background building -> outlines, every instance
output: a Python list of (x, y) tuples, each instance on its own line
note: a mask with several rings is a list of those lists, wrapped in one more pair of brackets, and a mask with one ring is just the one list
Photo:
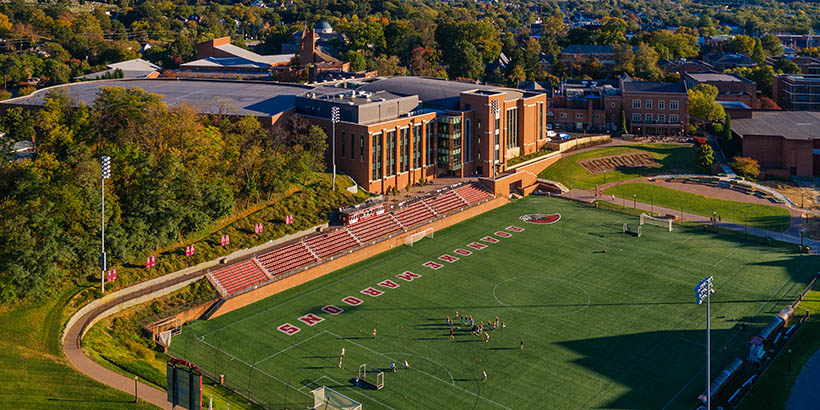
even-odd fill
[(820, 174), (820, 113), (803, 111), (755, 111), (750, 118), (732, 120), (732, 135), (741, 142), (741, 151), (743, 156), (752, 158), (758, 161), (763, 171), (769, 174), (784, 176), (814, 177)]
[(820, 75), (810, 75), (782, 74), (784, 75), (774, 75), (772, 87), (772, 96), (776, 103), (782, 108), (788, 110), (803, 110), (816, 111), (820, 110)]

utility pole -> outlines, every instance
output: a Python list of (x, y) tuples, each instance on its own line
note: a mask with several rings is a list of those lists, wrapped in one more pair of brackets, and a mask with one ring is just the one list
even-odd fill
[(105, 213), (104, 202), (105, 180), (111, 177), (110, 156), (102, 156), (101, 159), (101, 262), (101, 290), (103, 294), (105, 291), (105, 274), (107, 266), (107, 261), (105, 249)]
[(331, 108), (332, 135), (332, 172), (332, 190), (335, 190), (336, 168), (336, 148), (335, 150), (336, 134), (335, 130), (336, 128), (336, 123), (339, 122), (340, 114), (339, 109), (336, 105)]

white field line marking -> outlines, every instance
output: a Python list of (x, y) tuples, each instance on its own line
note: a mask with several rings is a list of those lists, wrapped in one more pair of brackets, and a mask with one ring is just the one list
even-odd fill
[[(253, 369), (287, 386), (289, 386), (288, 383), (260, 369), (254, 367), (243, 360), (236, 357), (224, 350), (222, 353), (229, 356), (234, 360), (236, 360), (248, 367)], [(217, 348), (205, 341), (200, 342), (212, 348), (217, 349)], [(311, 395), (300, 391), (301, 395), (302, 394), (308, 397), (311, 397)], [(295, 389), (293, 390), (299, 391)]]
[(686, 242), (695, 236), (690, 236), (688, 237), (680, 243), (684, 243)]
[[(661, 410), (665, 410), (700, 374), (702, 372), (706, 369), (704, 365), (673, 397)], [(752, 316), (757, 316), (760, 312), (771, 300), (775, 298), (778, 292), (792, 279), (790, 275), (783, 283), (780, 287), (778, 287), (769, 299), (764, 303), (760, 307)], [(727, 345), (738, 335), (740, 334), (740, 330), (737, 330), (734, 335), (730, 337), (726, 344)], [(808, 261), (804, 261), (797, 269), (794, 274), (796, 275), (805, 265)], [(719, 354), (721, 350), (719, 350), (713, 354), (713, 358)]]
[(257, 365), (280, 354), (285, 352), (304, 343), (325, 333), (329, 332), (325, 330), (303, 340), (275, 353), (262, 359), (255, 362)]
[(386, 352), (385, 354), (399, 355), (403, 355), (411, 357), (416, 357), (428, 361), (437, 365), (445, 371), (449, 376), (451, 380), (451, 384), (455, 385), (454, 378), (452, 374), (445, 366), (440, 363), (429, 358), (424, 356), (413, 354), (405, 352)]
[[(317, 384), (316, 382), (325, 378), (331, 379), (327, 376), (322, 376), (318, 378), (310, 382), (309, 381), (309, 385), (316, 384)], [(296, 390), (300, 391), (305, 388), (309, 386), (307, 385), (304, 385), (300, 388)]]
[[(370, 396), (364, 394), (355, 389), (351, 389), (350, 391), (351, 391), (358, 394), (367, 399), (370, 400), (374, 401), (380, 404), (386, 408), (393, 410), (395, 410), (395, 409)], [(325, 376), (323, 376), (332, 382), (340, 385), (343, 384), (329, 377)]]
[[(350, 339), (346, 339), (329, 331), (328, 333), (346, 341), (385, 358), (391, 361), (395, 361), (394, 359), (384, 354), (377, 351), (373, 350)], [(452, 384), (452, 386), (462, 391), (487, 401), (500, 407), (509, 410), (513, 410), (510, 408), (505, 406), (485, 397), (460, 387), (459, 385)], [(447, 384), (451, 384), (437, 377), (419, 369), (415, 370), (426, 375), (441, 382)]]
[(719, 261), (713, 265), (716, 267), (730, 256), (740, 248), (738, 247), (736, 247), (725, 256)]
[[(271, 310), (295, 301), (341, 282), (356, 277), (357, 274), (369, 271), (373, 268), (368, 268), (366, 269), (362, 269), (355, 273), (349, 276), (343, 277), (325, 285), (284, 301), (278, 304), (269, 307), (263, 310), (247, 316), (241, 319), (232, 322), (224, 326), (206, 333), (199, 338), (202, 340), (207, 336), (223, 330), (243, 322), (256, 316), (267, 312)], [(398, 255), (376, 265), (376, 266), (388, 263), (400, 255)]]

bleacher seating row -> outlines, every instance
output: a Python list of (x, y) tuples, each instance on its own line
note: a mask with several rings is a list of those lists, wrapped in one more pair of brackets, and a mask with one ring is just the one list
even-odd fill
[(261, 268), (257, 265), (256, 261), (251, 259), (227, 267), (219, 270), (213, 273), (213, 277), (218, 283), (221, 288), (228, 294), (230, 294), (250, 286), (263, 282), (269, 278)]
[(477, 184), (467, 184), (435, 196), (422, 199), (400, 209), (367, 219), (359, 223), (332, 232), (313, 235), (306, 239), (290, 243), (249, 260), (238, 263), (211, 273), (209, 277), (224, 297), (295, 269), (304, 267), (321, 259), (333, 256), (365, 243), (410, 227), (465, 206), (475, 204), (493, 196)]

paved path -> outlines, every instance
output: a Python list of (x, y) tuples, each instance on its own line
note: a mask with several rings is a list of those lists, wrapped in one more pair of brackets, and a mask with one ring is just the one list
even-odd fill
[(818, 381), (820, 381), (820, 351), (817, 351), (804, 366), (799, 375), (793, 387), (786, 405), (786, 410), (817, 410), (820, 406), (820, 388), (818, 388)]

